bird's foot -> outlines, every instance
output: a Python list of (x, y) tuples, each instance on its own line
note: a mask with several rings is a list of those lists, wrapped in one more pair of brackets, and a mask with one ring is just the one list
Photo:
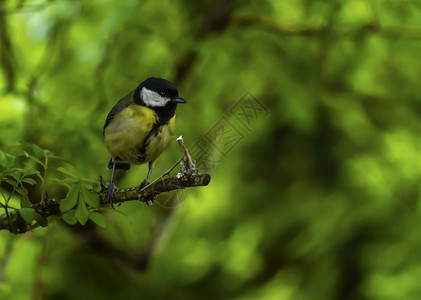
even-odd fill
[(146, 179), (138, 186), (137, 190), (138, 188), (138, 192), (139, 191), (148, 185), (150, 184), (148, 183), (150, 183), (148, 179)]
[(109, 203), (110, 203), (112, 208), (114, 209), (113, 202), (114, 198), (114, 194), (117, 188), (114, 183), (115, 182), (110, 182), (108, 185), (108, 195), (107, 193)]
[[(147, 196), (147, 199), (145, 201), (148, 206), (152, 206), (153, 202), (155, 198), (155, 196), (153, 192), (151, 195)], [(150, 184), (149, 180), (146, 178), (138, 187), (138, 191), (142, 190), (145, 187)]]

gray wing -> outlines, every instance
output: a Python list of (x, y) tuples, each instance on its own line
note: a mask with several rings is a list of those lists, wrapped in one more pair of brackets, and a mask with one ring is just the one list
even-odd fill
[(116, 115), (124, 109), (128, 107), (132, 102), (132, 93), (130, 93), (130, 94), (123, 98), (112, 108), (107, 117), (103, 128), (103, 135), (105, 131), (105, 129), (110, 123)]

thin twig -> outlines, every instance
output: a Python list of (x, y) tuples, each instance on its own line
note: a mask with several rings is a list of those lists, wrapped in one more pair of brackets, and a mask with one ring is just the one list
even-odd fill
[(183, 154), (183, 159), (187, 170), (192, 170), (196, 169), (192, 159), (186, 147), (182, 136), (181, 136), (177, 138), (177, 141)]

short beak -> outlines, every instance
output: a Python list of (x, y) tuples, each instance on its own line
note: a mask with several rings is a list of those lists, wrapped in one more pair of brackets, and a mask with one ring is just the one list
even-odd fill
[(171, 100), (173, 101), (170, 102), (175, 103), (186, 103), (186, 102), (183, 98), (179, 97), (177, 97)]

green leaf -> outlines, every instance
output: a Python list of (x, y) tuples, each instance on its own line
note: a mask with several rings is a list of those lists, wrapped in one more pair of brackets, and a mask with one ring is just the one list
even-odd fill
[(21, 181), (27, 183), (31, 185), (35, 185), (36, 183), (36, 181), (34, 179), (30, 178), (25, 178)]
[(88, 205), (94, 208), (99, 208), (100, 206), (99, 195), (90, 191), (84, 187), (81, 191), (81, 196), (84, 202)]
[(22, 187), (18, 187), (16, 190), (17, 193), (23, 196), (27, 196), (28, 194), (28, 190), (26, 188)]
[(14, 188), (18, 187), (17, 186), (17, 182), (13, 180), (8, 179), (4, 179), (4, 183), (5, 182), (9, 184)]
[(17, 157), (22, 156), (26, 156), (24, 157), (29, 158), (30, 155), (25, 151), (20, 149), (14, 149), (10, 152)]
[(47, 218), (46, 218), (35, 212), (35, 216), (34, 217), (37, 222), (41, 227), (45, 227), (48, 226), (48, 222)]
[(62, 180), (63, 183), (80, 183), (80, 179), (75, 177), (76, 178), (67, 178)]
[(88, 209), (82, 199), (79, 199), (78, 205), (76, 209), (75, 215), (77, 219), (81, 225), (85, 225), (88, 219), (89, 213)]
[(79, 177), (71, 173), (64, 168), (62, 167), (58, 167), (57, 170), (58, 171), (63, 173), (73, 178), (77, 178)]
[(0, 166), (4, 167), (6, 169), (10, 169), (13, 167), (15, 160), (16, 157), (15, 156), (4, 152), (5, 151), (0, 150)]
[(75, 210), (71, 210), (63, 214), (63, 219), (67, 224), (72, 225), (76, 224), (77, 223), (77, 219), (75, 215)]
[(38, 170), (33, 167), (27, 162), (25, 162), (25, 169), (24, 167), (23, 172), (24, 176), (28, 176), (35, 175), (39, 177), (41, 181), (43, 178)]
[(1, 149), (0, 152), (0, 166), (5, 167), (7, 163), (7, 160), (6, 155)]
[(16, 157), (10, 154), (6, 154), (8, 153), (4, 154), (6, 155), (6, 160), (7, 158), (6, 165), (6, 169), (12, 169), (14, 165), (15, 161), (15, 159)]
[(99, 193), (101, 191), (101, 187), (99, 183), (93, 183), (92, 186), (93, 191), (97, 193)]
[(51, 183), (54, 183), (67, 185), (69, 183), (77, 183), (81, 181), (77, 178), (72, 178), (60, 179), (56, 178), (52, 178), (48, 180), (50, 184)]
[(21, 216), (25, 221), (27, 223), (31, 223), (33, 219), (34, 220), (36, 213), (35, 209), (31, 208), (22, 208), (18, 210)]
[(28, 197), (27, 196), (23, 196), (21, 199), (21, 207), (23, 208), (27, 208), (31, 206), (31, 203)]
[(71, 164), (71, 162), (67, 159), (63, 157), (50, 154), (49, 156), (48, 154), (48, 157), (53, 159), (65, 162)]
[(45, 150), (41, 148), (34, 144), (32, 144), (31, 147), (35, 155), (35, 156), (39, 157), (43, 157), (42, 158), (47, 155), (48, 151), (47, 153), (48, 150)]
[(60, 210), (61, 212), (65, 212), (74, 208), (77, 203), (79, 196), (80, 187), (79, 185), (75, 185), (72, 189), (67, 195), (65, 199), (61, 201), (60, 206)]
[(29, 157), (34, 161), (38, 163), (42, 166), (45, 167), (44, 163), (36, 157), (32, 155)]
[(27, 165), (23, 170), (23, 175), (26, 176), (37, 175), (41, 173), (36, 169), (32, 167)]
[(91, 220), (99, 226), (104, 229), (106, 228), (106, 222), (105, 218), (102, 214), (92, 211), (90, 211), (89, 214), (89, 219)]
[(12, 177), (15, 181), (19, 181), (20, 180), (22, 176), (22, 172), (16, 169), (12, 170), (11, 170), (6, 173), (6, 175)]

